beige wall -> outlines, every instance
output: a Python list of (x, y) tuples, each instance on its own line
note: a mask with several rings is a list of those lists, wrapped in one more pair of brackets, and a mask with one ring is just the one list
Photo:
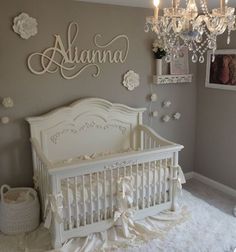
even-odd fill
[[(204, 64), (198, 66), (198, 74), (199, 78), (197, 81), (198, 92), (197, 99), (197, 132), (196, 159), (195, 170), (200, 173), (212, 179), (236, 189), (236, 135), (235, 131), (236, 127), (236, 91), (229, 91), (217, 89), (213, 89), (205, 88), (205, 81), (206, 65)], [(233, 32), (231, 38), (232, 40), (229, 46), (226, 45), (226, 36), (221, 37), (218, 42), (219, 49), (235, 48), (236, 40), (236, 32)]]
[[(151, 79), (154, 72), (154, 62), (151, 50), (151, 36), (144, 33), (144, 27), (145, 17), (151, 14), (151, 10), (135, 8), (80, 3), (68, 0), (6, 0), (0, 9), (0, 29), (1, 33), (0, 48), (0, 97), (11, 96), (15, 102), (15, 107), (11, 110), (7, 110), (0, 106), (0, 116), (9, 115), (14, 121), (8, 125), (0, 125), (0, 184), (7, 183), (11, 185), (32, 185), (32, 166), (28, 126), (24, 119), (25, 117), (39, 115), (59, 106), (68, 104), (77, 99), (87, 97), (101, 97), (114, 102), (124, 103), (130, 106), (139, 107), (148, 107), (147, 98), (150, 92)], [(61, 34), (64, 39), (69, 21), (77, 21), (80, 25), (80, 33), (78, 41), (79, 48), (91, 48), (93, 35), (100, 32), (108, 40), (118, 34), (127, 34), (130, 40), (130, 51), (126, 63), (115, 65), (107, 64), (102, 67), (102, 72), (98, 80), (91, 77), (91, 69), (84, 73), (78, 78), (71, 81), (67, 81), (60, 77), (59, 74), (38, 76), (31, 74), (27, 68), (26, 63), (27, 56), (32, 52), (39, 51), (53, 44), (53, 34)], [(185, 149), (181, 152), (180, 162), (185, 172), (193, 170), (194, 164), (195, 129), (196, 103), (196, 90), (194, 82), (192, 84), (172, 85), (153, 87), (154, 91), (158, 93), (158, 102), (153, 105), (162, 115), (167, 112), (172, 113), (178, 111), (182, 113), (182, 119), (165, 124), (161, 122), (159, 118), (153, 121), (153, 126), (161, 135), (184, 145)], [(13, 17), (24, 11), (37, 18), (39, 25), (39, 33), (34, 37), (28, 40), (20, 39), (11, 29)], [(121, 84), (122, 74), (131, 68), (140, 74), (141, 86), (132, 92), (128, 92)], [(161, 105), (164, 99), (170, 99), (174, 105), (168, 110), (162, 110)]]

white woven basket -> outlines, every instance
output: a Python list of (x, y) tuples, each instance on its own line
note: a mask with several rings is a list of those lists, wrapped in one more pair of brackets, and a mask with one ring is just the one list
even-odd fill
[[(2, 185), (0, 193), (1, 193), (0, 210), (0, 229), (3, 233), (8, 235), (12, 235), (20, 233), (32, 231), (38, 227), (39, 223), (39, 216), (40, 212), (39, 203), (36, 191), (31, 188), (11, 188), (6, 185)], [(11, 202), (21, 193), (27, 193), (28, 198), (20, 202)]]

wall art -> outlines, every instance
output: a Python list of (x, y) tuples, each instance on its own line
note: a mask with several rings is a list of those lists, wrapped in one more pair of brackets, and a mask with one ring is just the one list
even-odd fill
[(133, 90), (140, 85), (140, 78), (138, 74), (131, 70), (129, 71), (124, 75), (123, 84), (129, 91), (132, 91)]
[(170, 62), (170, 71), (172, 75), (181, 75), (188, 74), (189, 72), (188, 52), (188, 48), (186, 47), (182, 47), (179, 51), (179, 57), (176, 59), (175, 59)]
[(96, 71), (91, 75), (94, 77), (99, 77), (101, 70), (101, 65), (106, 63), (115, 64), (123, 63), (126, 61), (129, 51), (129, 38), (125, 35), (118, 35), (108, 41), (104, 42), (105, 40), (101, 34), (96, 34), (93, 43), (93, 49), (81, 49), (75, 44), (79, 34), (79, 26), (76, 22), (69, 23), (67, 34), (67, 44), (64, 44), (60, 35), (55, 35), (54, 44), (43, 51), (31, 54), (28, 58), (28, 66), (31, 72), (37, 75), (42, 75), (46, 73), (55, 74), (53, 73), (59, 72), (63, 78), (68, 80), (76, 78), (83, 72), (89, 68), (92, 68)]
[(236, 50), (218, 50), (215, 52), (215, 56), (213, 56), (211, 51), (208, 51), (207, 61), (206, 78), (205, 86), (209, 88), (213, 88), (229, 90), (236, 90)]
[(25, 13), (21, 13), (20, 15), (14, 18), (13, 25), (13, 31), (20, 35), (20, 37), (24, 39), (28, 39), (32, 36), (34, 36), (37, 34), (38, 30), (37, 28), (38, 24), (36, 19), (31, 17), (27, 14)]

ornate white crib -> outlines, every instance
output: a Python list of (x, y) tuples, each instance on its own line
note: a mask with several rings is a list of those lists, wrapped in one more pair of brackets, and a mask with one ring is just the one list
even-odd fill
[(140, 219), (154, 215), (163, 210), (168, 209), (175, 210), (179, 168), (178, 163), (178, 152), (184, 147), (168, 141), (158, 135), (151, 129), (143, 124), (143, 113), (145, 109), (136, 109), (120, 104), (113, 104), (105, 100), (96, 98), (91, 98), (78, 101), (68, 107), (61, 108), (39, 117), (26, 118), (30, 124), (35, 184), (39, 190), (45, 225), (50, 227), (54, 248), (60, 247), (67, 240), (73, 237), (82, 237), (94, 232), (99, 232), (109, 229), (114, 223), (114, 217), (119, 205), (119, 187), (117, 182), (127, 178), (131, 181), (132, 193), (132, 199), (128, 204), (128, 208), (135, 209), (134, 220)]

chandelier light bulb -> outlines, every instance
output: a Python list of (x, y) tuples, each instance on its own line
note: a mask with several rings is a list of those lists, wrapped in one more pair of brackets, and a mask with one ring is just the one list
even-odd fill
[(159, 7), (160, 1), (161, 0), (153, 0), (153, 3), (156, 8)]

